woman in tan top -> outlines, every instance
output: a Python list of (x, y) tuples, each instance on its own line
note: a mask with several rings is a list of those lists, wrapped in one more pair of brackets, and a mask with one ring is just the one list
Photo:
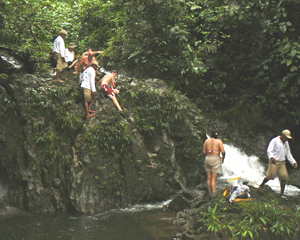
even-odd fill
[[(221, 169), (221, 161), (224, 163), (225, 153), (225, 152), (222, 140), (218, 139), (217, 140), (218, 134), (217, 132), (212, 130), (211, 133), (211, 138), (209, 138), (204, 142), (203, 149), (203, 153), (206, 154), (205, 163), (205, 169), (207, 173), (207, 182), (209, 194), (216, 192), (216, 181), (218, 174), (222, 172)], [(220, 155), (221, 151), (222, 153), (222, 160), (221, 160)]]

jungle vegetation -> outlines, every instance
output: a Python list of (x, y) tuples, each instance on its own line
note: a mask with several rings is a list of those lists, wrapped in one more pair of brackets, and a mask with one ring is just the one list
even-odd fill
[[(164, 79), (173, 90), (185, 94), (196, 103), (199, 108), (208, 113), (220, 116), (229, 111), (243, 109), (251, 113), (257, 110), (262, 113), (275, 129), (291, 128), (294, 136), (300, 134), (299, 88), (300, 84), (300, 45), (299, 36), (300, 2), (296, 0), (117, 0), (110, 1), (105, 0), (0, 0), (0, 47), (12, 49), (29, 54), (32, 62), (50, 57), (53, 40), (58, 36), (60, 29), (64, 29), (69, 33), (65, 43), (75, 42), (79, 54), (90, 48), (104, 51), (97, 59), (109, 67), (114, 66), (136, 76), (152, 77)], [(244, 212), (241, 219), (237, 218), (224, 228), (219, 223), (224, 209), (221, 202), (203, 211), (200, 220), (213, 234), (223, 230), (234, 238), (254, 239), (260, 232), (268, 231), (277, 236), (291, 236), (298, 231), (299, 219), (299, 210), (295, 213), (287, 213), (273, 207), (274, 202), (270, 202), (268, 206), (258, 203)], [(44, 109), (46, 117), (52, 120), (55, 111), (58, 117), (54, 122), (60, 126), (64, 126), (64, 135), (73, 134), (74, 129), (78, 132), (83, 122), (73, 112), (66, 119), (63, 115), (65, 105), (58, 109), (53, 109), (46, 105), (40, 107)], [(57, 136), (44, 131), (35, 141), (46, 146), (48, 141), (56, 141)], [(280, 222), (276, 215), (294, 219), (295, 223), (291, 229), (286, 226), (286, 222)], [(143, 131), (151, 132), (158, 122), (149, 117), (150, 125), (143, 124)], [(48, 94), (58, 97), (67, 90), (62, 88), (57, 91), (49, 89)], [(37, 99), (42, 100), (44, 96), (28, 92), (33, 104)], [(51, 152), (52, 160), (56, 160), (55, 149), (43, 148)], [(118, 129), (127, 133), (128, 129), (119, 124)], [(157, 113), (160, 118), (165, 112), (152, 108)], [(33, 122), (37, 130), (44, 122)], [(175, 115), (174, 121), (184, 119), (179, 115)], [(32, 115), (23, 115), (24, 120), (31, 119)], [(95, 141), (91, 136), (86, 136), (86, 141)], [(177, 109), (176, 105), (168, 115), (169, 116)], [(126, 147), (128, 139), (122, 139)], [(138, 106), (139, 98), (133, 99)], [(259, 216), (254, 214), (264, 212)], [(124, 92), (128, 94), (142, 94)]]
[(300, 113), (298, 106), (300, 77), (299, 79), (300, 51), (299, 34), (300, 2), (295, 0), (146, 0), (81, 0), (76, 1), (64, 0), (60, 1), (46, 0), (0, 0), (0, 40), (2, 46), (28, 52), (33, 60), (49, 56), (52, 48), (52, 43), (61, 29), (67, 30), (69, 34), (66, 43), (75, 42), (78, 46), (78, 54), (91, 47), (96, 50), (105, 50), (104, 54), (97, 58), (109, 66), (116, 66), (138, 76), (140, 75), (165, 79), (170, 86), (191, 98), (202, 110), (220, 115), (224, 112), (235, 107), (246, 109), (250, 111), (257, 108), (266, 115), (278, 130), (283, 127), (293, 129), (294, 136), (300, 133), (299, 123)]

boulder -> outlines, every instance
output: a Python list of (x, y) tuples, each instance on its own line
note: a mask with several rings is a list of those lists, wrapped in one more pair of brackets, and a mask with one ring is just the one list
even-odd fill
[(0, 63), (1, 67), (0, 74), (3, 73), (7, 74), (8, 75), (15, 73), (21, 73), (23, 69), (24, 65), (22, 62), (9, 54), (5, 52), (1, 52), (0, 50)]
[(172, 199), (172, 201), (165, 207), (173, 212), (177, 212), (182, 211), (185, 209), (199, 207), (203, 204), (207, 202), (209, 198), (208, 193), (206, 190), (188, 189), (183, 189), (176, 193), (176, 194)]
[(118, 207), (125, 207), (132, 204), (169, 200), (178, 190), (194, 187), (206, 178), (202, 167), (204, 158), (200, 147), (203, 143), (203, 134), (207, 124), (200, 111), (185, 96), (172, 92), (162, 80), (146, 80), (128, 79), (124, 76), (119, 75), (117, 83), (121, 93), (118, 99), (126, 114), (126, 118), (119, 115), (112, 101), (100, 94), (93, 107), (97, 115), (86, 120), (83, 95), (78, 82), (78, 76), (67, 70), (66, 75), (69, 79), (62, 83), (56, 82), (54, 77), (44, 74), (14, 74), (5, 79), (0, 80), (0, 105), (1, 109), (0, 128), (0, 180), (7, 185), (7, 200), (9, 205), (33, 212), (45, 212), (66, 211), (88, 213), (99, 212)]

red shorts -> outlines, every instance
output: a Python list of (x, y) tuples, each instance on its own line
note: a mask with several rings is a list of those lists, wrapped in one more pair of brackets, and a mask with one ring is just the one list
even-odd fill
[(109, 96), (115, 96), (114, 92), (113, 91), (107, 84), (103, 84), (101, 87), (101, 91), (105, 93)]

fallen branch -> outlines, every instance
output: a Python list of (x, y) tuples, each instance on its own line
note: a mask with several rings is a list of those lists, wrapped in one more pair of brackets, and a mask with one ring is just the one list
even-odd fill
[(30, 23), (29, 29), (31, 34), (35, 40), (38, 46), (41, 48), (40, 44), (38, 40), (34, 34), (32, 30), (32, 27)]

